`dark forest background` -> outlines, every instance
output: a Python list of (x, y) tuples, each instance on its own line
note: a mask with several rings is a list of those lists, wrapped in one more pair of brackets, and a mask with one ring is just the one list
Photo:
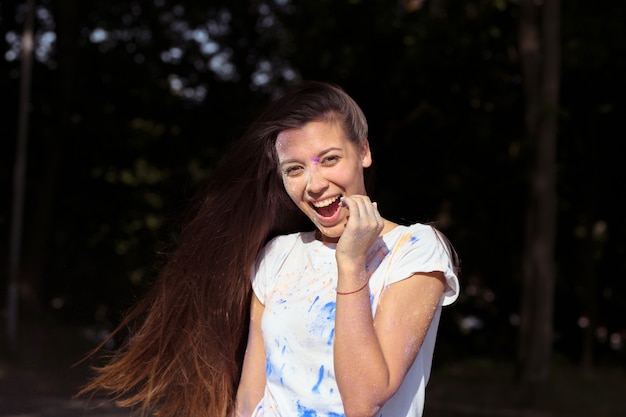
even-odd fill
[[(626, 4), (621, 0), (539, 0), (284, 0), (224, 1), (154, 0), (150, 1), (2, 0), (0, 4), (0, 196), (0, 310), (3, 326), (0, 368), (45, 366), (62, 349), (79, 355), (99, 341), (158, 274), (159, 254), (175, 241), (179, 217), (192, 195), (208, 178), (225, 148), (277, 93), (298, 80), (317, 79), (339, 84), (360, 103), (369, 121), (376, 185), (373, 194), (384, 216), (398, 222), (435, 221), (453, 242), (462, 259), (462, 295), (456, 304), (443, 312), (434, 373), (457, 385), (466, 377), (454, 376), (455, 365), (465, 364), (486, 379), (487, 370), (506, 370), (499, 383), (521, 384), (532, 400), (564, 369), (583, 379), (611, 372), (611, 392), (626, 392), (626, 176), (623, 171), (626, 105)], [(547, 185), (553, 184), (554, 210), (543, 211), (550, 221), (536, 232), (530, 221), (541, 209), (541, 149), (547, 137), (534, 134), (528, 119), (533, 110), (539, 119), (553, 117), (556, 122)], [(557, 101), (532, 100), (529, 66), (536, 68), (540, 85), (551, 57), (559, 66), (552, 72)], [(549, 257), (548, 279), (531, 271), (533, 235), (555, 232), (542, 254)], [(530, 62), (523, 48), (529, 11), (537, 32), (538, 60)], [(32, 15), (34, 42), (31, 73), (23, 63), (24, 36)], [(539, 364), (526, 360), (524, 346), (540, 346)], [(452, 399), (472, 383), (445, 394)], [(548, 329), (543, 332), (519, 331), (526, 327)], [(22, 177), (18, 161), (25, 161)]]

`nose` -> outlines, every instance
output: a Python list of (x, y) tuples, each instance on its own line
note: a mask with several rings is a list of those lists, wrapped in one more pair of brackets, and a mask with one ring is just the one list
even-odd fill
[(307, 183), (307, 192), (314, 195), (322, 193), (328, 186), (328, 181), (323, 175), (317, 168), (318, 167), (313, 167), (309, 172)]

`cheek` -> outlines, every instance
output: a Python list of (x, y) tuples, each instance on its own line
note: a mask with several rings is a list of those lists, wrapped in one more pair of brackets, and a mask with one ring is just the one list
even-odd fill
[(286, 191), (289, 196), (293, 201), (297, 203), (299, 194), (300, 187), (298, 183), (298, 181), (294, 181), (293, 179), (283, 177), (283, 184)]

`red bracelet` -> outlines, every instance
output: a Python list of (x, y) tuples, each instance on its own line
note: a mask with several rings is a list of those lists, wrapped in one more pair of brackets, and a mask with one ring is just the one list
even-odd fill
[(357, 289), (353, 291), (348, 292), (344, 292), (336, 291), (336, 294), (341, 295), (348, 295), (353, 294), (359, 292), (365, 288), (368, 285), (369, 281), (370, 280), (366, 280), (366, 281), (362, 286)]

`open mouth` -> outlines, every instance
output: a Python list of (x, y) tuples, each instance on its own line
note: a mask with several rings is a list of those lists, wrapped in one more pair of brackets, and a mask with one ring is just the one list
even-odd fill
[(325, 217), (332, 217), (340, 208), (340, 196), (336, 196), (336, 197), (312, 203), (311, 203), (314, 209), (320, 216)]

